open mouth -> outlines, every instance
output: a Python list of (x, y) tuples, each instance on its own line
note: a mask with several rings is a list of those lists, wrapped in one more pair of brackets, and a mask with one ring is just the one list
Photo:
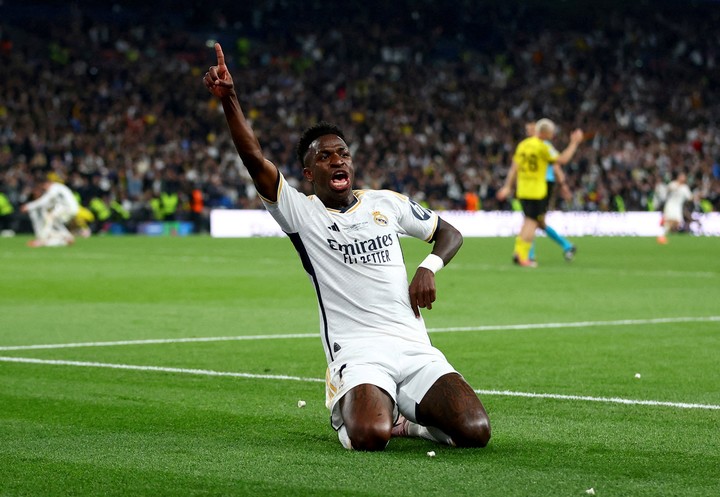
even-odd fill
[(348, 173), (345, 171), (337, 171), (332, 174), (330, 182), (330, 187), (335, 190), (347, 190), (350, 186), (350, 181)]

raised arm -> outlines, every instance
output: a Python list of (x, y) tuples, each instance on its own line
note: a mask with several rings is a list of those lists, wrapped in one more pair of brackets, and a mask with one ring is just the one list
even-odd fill
[(435, 273), (450, 262), (460, 248), (463, 242), (463, 237), (455, 227), (439, 218), (434, 238), (434, 244), (432, 252), (421, 264), (416, 271), (409, 288), (411, 306), (416, 317), (420, 317), (419, 308), (432, 309), (432, 304), (436, 299)]
[(567, 164), (571, 160), (577, 149), (577, 148), (584, 138), (584, 132), (580, 129), (575, 129), (571, 134), (570, 138), (570, 142), (566, 148), (558, 157), (554, 163), (561, 166)]
[(271, 201), (277, 201), (277, 186), (279, 173), (275, 165), (264, 157), (260, 144), (245, 117), (239, 102), (232, 77), (225, 63), (224, 53), (219, 43), (215, 43), (215, 48), (217, 59), (217, 65), (210, 67), (204, 78), (204, 84), (212, 94), (220, 99), (231, 135), (237, 151), (249, 173), (259, 194)]

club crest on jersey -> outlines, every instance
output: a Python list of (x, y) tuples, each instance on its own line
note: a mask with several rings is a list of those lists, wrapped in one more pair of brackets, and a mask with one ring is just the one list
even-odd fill
[(379, 211), (375, 211), (372, 213), (375, 223), (381, 226), (387, 226), (388, 224), (388, 218)]
[(430, 211), (411, 199), (409, 199), (410, 204), (413, 215), (419, 220), (424, 221), (430, 219), (431, 215)]

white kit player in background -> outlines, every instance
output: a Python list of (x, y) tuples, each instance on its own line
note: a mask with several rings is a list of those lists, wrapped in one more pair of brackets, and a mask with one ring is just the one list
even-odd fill
[(74, 237), (66, 226), (77, 215), (79, 208), (79, 203), (69, 188), (61, 183), (46, 180), (41, 185), (43, 192), (38, 198), (23, 205), (20, 211), (28, 213), (31, 220), (36, 239), (29, 242), (30, 246), (37, 247), (46, 246), (50, 247), (65, 246), (74, 243)]
[(683, 211), (685, 203), (693, 199), (693, 195), (690, 189), (686, 183), (687, 177), (684, 172), (678, 172), (675, 180), (671, 181), (667, 186), (664, 193), (663, 224), (664, 234), (658, 237), (658, 242), (662, 244), (667, 244), (668, 240), (667, 236), (672, 232), (677, 231), (682, 225), (684, 221)]
[[(317, 295), (321, 336), (328, 364), (326, 375), (326, 404), (331, 414), (331, 423), (345, 449), (383, 450), (392, 436), (417, 436), (454, 446), (484, 447), (490, 439), (490, 422), (483, 406), (473, 389), (430, 341), (419, 308), (431, 309), (436, 296), (435, 273), (448, 264), (462, 244), (462, 236), (454, 227), (406, 197), (390, 191), (353, 190), (354, 169), (351, 154), (341, 129), (324, 121), (303, 131), (296, 150), (306, 180), (312, 184), (315, 194), (308, 197), (290, 186), (274, 164), (265, 158), (259, 142), (245, 118), (220, 45), (215, 45), (218, 65), (210, 67), (204, 78), (205, 87), (220, 99), (233, 142), (265, 205), (293, 243)], [(433, 243), (432, 253), (420, 264), (409, 286), (399, 235), (409, 235)]]

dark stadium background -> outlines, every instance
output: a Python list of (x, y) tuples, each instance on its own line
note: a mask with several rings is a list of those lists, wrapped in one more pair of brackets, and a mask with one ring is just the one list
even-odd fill
[[(309, 1), (211, 2), (85, 2), (1, 1), (2, 49), (0, 53), (0, 187), (15, 207), (31, 197), (37, 179), (53, 171), (81, 195), (84, 206), (106, 204), (112, 220), (132, 230), (137, 223), (150, 219), (192, 221), (199, 231), (206, 231), (211, 208), (257, 208), (261, 206), (236, 159), (222, 119), (201, 82), (202, 74), (214, 61), (211, 39), (223, 43), (243, 101), (268, 156), (292, 179), (301, 175), (292, 151), (300, 129), (323, 117), (346, 128), (358, 169), (357, 187), (397, 189), (436, 209), (466, 209), (474, 196), (482, 210), (512, 209), (510, 202), (497, 203), (494, 195), (508, 169), (509, 157), (527, 122), (547, 115), (561, 126), (555, 145), (561, 149), (571, 128), (581, 126), (590, 137), (567, 169), (574, 199), (553, 206), (564, 211), (655, 210), (654, 187), (682, 168), (689, 172), (689, 184), (702, 198), (688, 209), (700, 212), (720, 209), (720, 135), (718, 131), (720, 69), (719, 4), (714, 2), (368, 1), (338, 2)], [(177, 196), (177, 208), (167, 212), (157, 209), (163, 194)], [(27, 232), (28, 224), (16, 212), (2, 223)], [(202, 198), (202, 210), (192, 212), (193, 194)], [(97, 231), (109, 225), (95, 221)]]

